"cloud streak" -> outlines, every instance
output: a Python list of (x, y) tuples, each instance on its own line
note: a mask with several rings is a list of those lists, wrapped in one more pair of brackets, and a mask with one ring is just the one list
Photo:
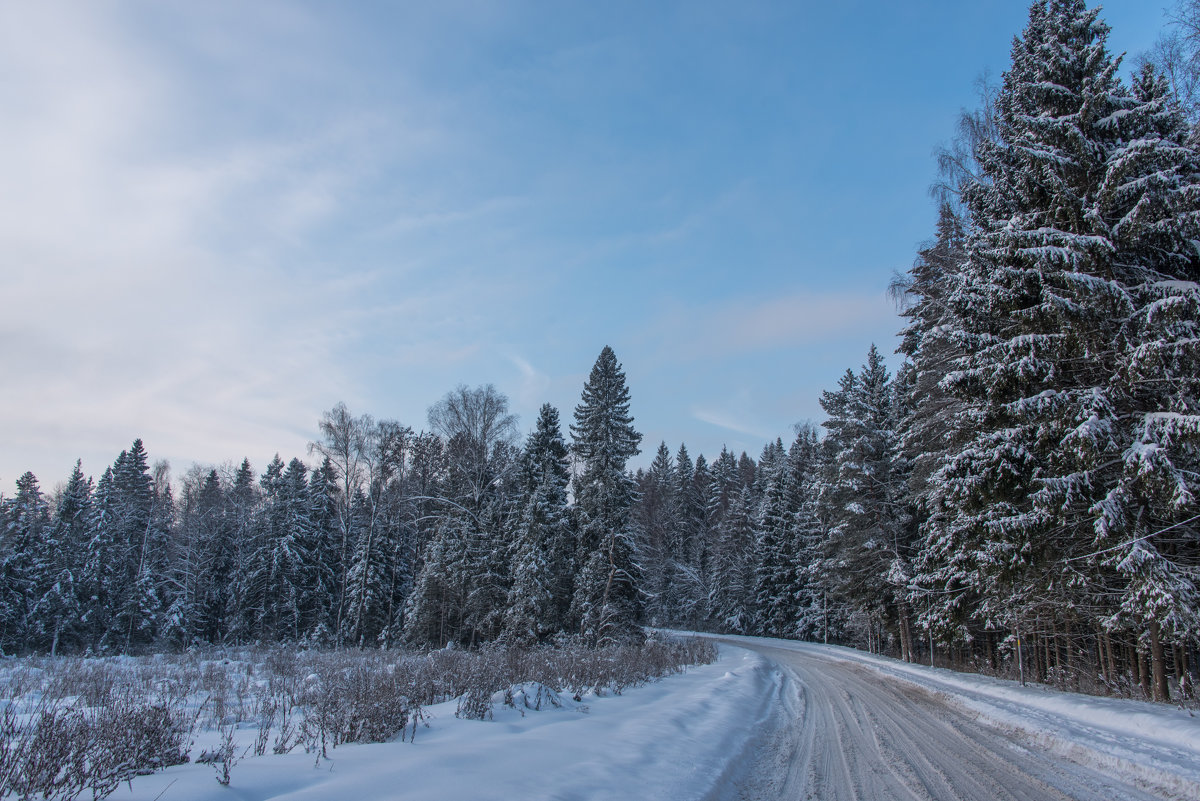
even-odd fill
[(21, 77), (0, 87), (0, 104), (21, 111), (0, 132), (0, 178), (9, 189), (0, 200), (0, 238), (6, 243), (2, 274), (7, 312), (0, 326), (0, 368), (8, 378), (0, 389), (0, 418), (7, 420), (6, 446), (28, 462), (1, 465), (0, 487), (31, 467), (49, 485), (66, 475), (75, 456), (84, 456), (86, 470), (96, 473), (136, 436), (144, 437), (153, 457), (218, 461), (246, 454), (262, 460), (279, 447), (303, 452), (298, 430), (312, 427), (315, 411), (331, 402), (327, 381), (352, 397), (354, 390), (336, 355), (341, 336), (321, 311), (345, 296), (334, 282), (291, 268), (288, 257), (302, 246), (308, 230), (337, 213), (342, 181), (331, 153), (346, 144), (346, 134), (335, 127), (301, 139), (239, 138), (169, 153), (162, 133), (184, 121), (205, 125), (187, 104), (190, 87), (139, 45), (106, 5), (7, 4), (0, 16), (0, 72)]
[(836, 340), (850, 334), (883, 330), (890, 336), (896, 325), (896, 313), (884, 290), (860, 292), (851, 291), (825, 292), (794, 291), (776, 298), (737, 298), (685, 306), (677, 304), (655, 318), (654, 324), (646, 331), (645, 338), (657, 344), (660, 358), (703, 359), (769, 351), (784, 348), (799, 348)]

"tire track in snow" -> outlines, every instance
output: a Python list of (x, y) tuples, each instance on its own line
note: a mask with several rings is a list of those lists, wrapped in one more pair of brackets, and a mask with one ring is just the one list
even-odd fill
[(1018, 734), (987, 725), (920, 688), (890, 680), (867, 668), (786, 649), (730, 640), (728, 644), (753, 650), (779, 664), (793, 684), (780, 700), (779, 728), (767, 733), (749, 782), (742, 787), (740, 799), (819, 799), (823, 801), (866, 801), (876, 799), (911, 799), (915, 801), (1087, 801), (1151, 801), (1162, 798), (1091, 767), (1076, 764), (1043, 751)]

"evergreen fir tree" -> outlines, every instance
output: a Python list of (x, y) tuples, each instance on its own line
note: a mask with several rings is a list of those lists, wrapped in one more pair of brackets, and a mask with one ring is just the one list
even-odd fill
[(253, 613), (249, 613), (255, 593), (252, 576), (260, 575), (259, 561), (260, 551), (258, 521), (261, 498), (254, 471), (248, 459), (244, 458), (235, 473), (228, 495), (229, 513), (235, 556), (235, 567), (227, 598), (228, 606), (226, 613), (228, 637), (235, 641), (247, 641), (252, 638), (255, 620)]
[(575, 542), (567, 494), (569, 479), (568, 452), (561, 432), (558, 411), (548, 403), (541, 407), (536, 428), (527, 442), (522, 461), (525, 476), (521, 516), (511, 555), (513, 583), (508, 595), (504, 623), (504, 639), (515, 644), (530, 645), (566, 631), (571, 591)]
[[(958, 424), (962, 445), (937, 470), (925, 525), (921, 583), (935, 590), (926, 623), (946, 629), (961, 624), (961, 607), (975, 596), (974, 617), (988, 628), (1018, 632), (1035, 618), (1062, 630), (1111, 593), (1088, 568), (1093, 554), (1126, 537), (1126, 522), (1144, 517), (1145, 492), (1118, 490), (1125, 476), (1158, 471), (1142, 455), (1151, 453), (1155, 415), (1173, 411), (1137, 373), (1141, 356), (1157, 349), (1162, 331), (1143, 327), (1143, 321), (1168, 319), (1158, 313), (1161, 298), (1188, 315), (1194, 288), (1174, 282), (1195, 278), (1196, 153), (1185, 145), (1156, 79), (1144, 74), (1131, 94), (1116, 77), (1118, 63), (1104, 49), (1108, 28), (1079, 0), (1034, 2), (1027, 28), (1013, 45), (1013, 62), (997, 98), (997, 136), (978, 150), (982, 177), (963, 192), (971, 220), (960, 277), (950, 296), (950, 342), (957, 353), (941, 385), (966, 407)], [(1156, 387), (1184, 388), (1171, 371)], [(1183, 504), (1163, 520), (1186, 520)], [(1161, 351), (1181, 354), (1189, 348), (1172, 342)]]
[(123, 451), (113, 465), (111, 506), (112, 544), (115, 563), (115, 581), (108, 587), (115, 619), (103, 641), (107, 646), (128, 653), (133, 647), (149, 645), (157, 636), (162, 608), (158, 585), (159, 579), (154, 570), (157, 560), (156, 549), (163, 539), (156, 530), (157, 519), (154, 514), (156, 498), (154, 482), (148, 467), (147, 454), (140, 439), (135, 439), (129, 451)]
[(7, 652), (27, 650), (31, 624), (32, 603), (47, 571), (45, 541), (50, 525), (49, 507), (32, 472), (26, 472), (17, 481), (16, 496), (3, 502), (0, 512), (1, 535), (0, 544), (0, 647)]
[(221, 484), (217, 471), (213, 468), (207, 475), (197, 497), (195, 513), (195, 546), (198, 556), (195, 596), (195, 622), (193, 628), (198, 639), (211, 643), (221, 643), (228, 637), (230, 625), (229, 612), (233, 602), (231, 584), (234, 579), (237, 553), (234, 538), (234, 527), (225, 490)]
[(320, 467), (313, 470), (309, 480), (308, 493), (311, 542), (307, 545), (311, 558), (306, 578), (305, 596), (309, 599), (309, 604), (301, 609), (303, 633), (314, 644), (331, 643), (336, 625), (336, 608), (339, 596), (338, 588), (339, 526), (337, 496), (338, 490), (336, 472), (329, 457), (325, 457)]
[(33, 615), (39, 647), (48, 649), (53, 657), (62, 646), (77, 649), (81, 642), (80, 620), (83, 610), (80, 594), (85, 555), (88, 542), (93, 483), (82, 474), (81, 462), (77, 461), (58, 502), (52, 524), (46, 536), (42, 576)]
[(676, 500), (677, 486), (675, 466), (666, 443), (662, 441), (648, 470), (637, 474), (637, 502), (634, 508), (636, 515), (634, 520), (638, 535), (637, 557), (645, 580), (642, 589), (645, 599), (645, 616), (652, 625), (666, 625), (674, 621), (676, 584), (675, 550), (676, 530), (679, 524)]
[(826, 412), (825, 467), (818, 490), (819, 516), (826, 532), (820, 544), (824, 551), (820, 570), (827, 594), (822, 599), (823, 606), (833, 601), (861, 612), (874, 627), (890, 621), (902, 641), (907, 642), (908, 561), (911, 557), (911, 532), (904, 499), (906, 477), (899, 460), (894, 386), (878, 351), (873, 345), (858, 376), (847, 370), (836, 392), (823, 393), (821, 403)]
[(669, 545), (672, 573), (672, 591), (668, 607), (670, 619), (674, 625), (688, 625), (696, 622), (700, 616), (706, 591), (703, 575), (703, 543), (704, 509), (701, 489), (698, 482), (703, 456), (693, 463), (685, 445), (681, 445), (675, 457), (674, 517), (676, 522), (672, 529)]
[(716, 542), (713, 555), (712, 577), (712, 593), (709, 600), (710, 617), (722, 631), (739, 634), (751, 633), (754, 623), (756, 546), (753, 516), (754, 502), (749, 488), (742, 485), (740, 480), (735, 480), (727, 509), (715, 526)]
[(641, 435), (634, 431), (625, 376), (611, 347), (604, 347), (584, 387), (581, 403), (576, 407), (572, 450), (581, 467), (575, 486), (575, 499), (580, 521), (582, 568), (576, 583), (572, 613), (586, 642), (599, 645), (641, 638), (637, 623), (641, 609), (639, 593), (640, 570), (634, 560), (635, 548), (630, 523), (630, 508), (634, 499), (634, 484), (624, 469), (628, 459), (637, 453)]

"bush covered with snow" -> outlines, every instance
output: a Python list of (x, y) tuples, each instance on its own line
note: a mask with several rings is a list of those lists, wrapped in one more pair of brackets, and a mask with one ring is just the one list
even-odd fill
[(208, 651), (134, 658), (28, 658), (0, 663), (0, 798), (73, 799), (85, 794), (102, 799), (128, 778), (194, 759), (214, 766), (218, 782), (229, 783), (231, 769), (243, 758), (300, 749), (318, 759), (340, 744), (415, 738), (424, 707), (456, 699), (459, 717), (486, 720), (497, 702), (525, 710), (559, 705), (558, 695), (620, 694), (624, 689), (716, 659), (716, 647), (706, 640), (650, 640), (643, 644), (590, 648), (569, 639), (553, 647), (517, 648), (493, 645), (478, 650), (446, 649), (424, 653), (393, 651), (309, 651), (292, 649)]

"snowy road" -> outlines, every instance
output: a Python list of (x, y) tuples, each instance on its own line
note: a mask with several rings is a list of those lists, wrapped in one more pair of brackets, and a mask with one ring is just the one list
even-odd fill
[(829, 657), (827, 650), (795, 644), (784, 648), (737, 639), (728, 644), (752, 649), (781, 666), (793, 678), (792, 691), (784, 694), (786, 724), (768, 734), (750, 783), (743, 789), (742, 799), (988, 799), (1017, 799), (1021, 801), (1153, 799), (1173, 796), (1150, 794), (1134, 776), (1119, 777), (1058, 757), (1035, 745), (1031, 738), (984, 723), (925, 688), (884, 676), (870, 666)]

